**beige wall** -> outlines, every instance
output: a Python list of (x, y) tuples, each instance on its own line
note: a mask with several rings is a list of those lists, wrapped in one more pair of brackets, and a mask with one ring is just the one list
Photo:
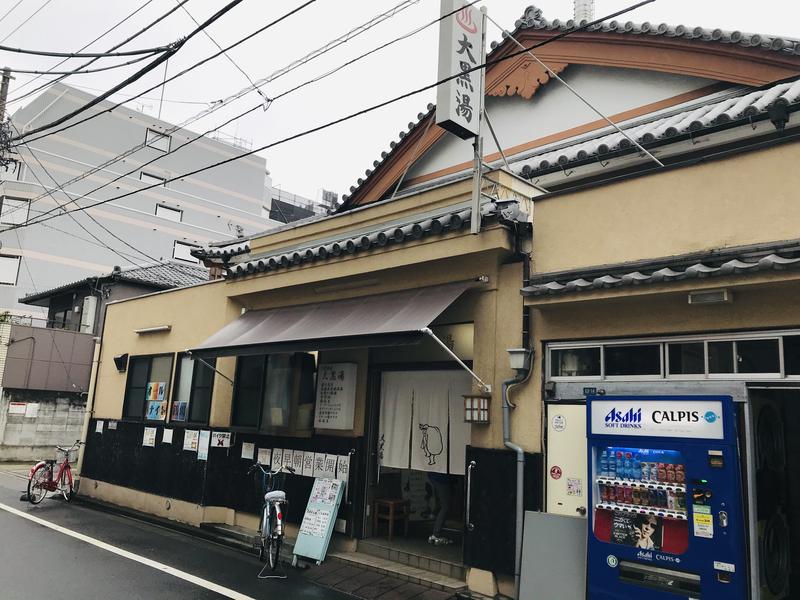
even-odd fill
[(664, 257), (698, 251), (765, 242), (788, 240), (800, 237), (800, 204), (795, 195), (800, 186), (800, 144), (792, 143), (682, 168), (674, 169), (578, 192), (573, 192), (538, 201), (534, 226), (534, 272), (548, 272), (650, 258)]

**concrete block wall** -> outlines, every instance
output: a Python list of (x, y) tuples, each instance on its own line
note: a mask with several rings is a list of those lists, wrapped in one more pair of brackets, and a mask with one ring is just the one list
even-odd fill
[[(34, 461), (45, 458), (55, 458), (55, 445), (68, 446), (80, 437), (83, 421), (86, 402), (86, 398), (84, 394), (27, 390), (3, 389), (0, 395), (0, 462)], [(11, 403), (21, 403), (29, 407), (28, 414), (9, 414)], [(38, 409), (33, 409), (33, 405), (38, 405)]]

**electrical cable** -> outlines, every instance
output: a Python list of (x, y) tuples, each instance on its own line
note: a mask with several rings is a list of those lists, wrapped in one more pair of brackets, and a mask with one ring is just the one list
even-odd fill
[(17, 2), (12, 6), (1, 16), (0, 17), (0, 23), (19, 6), (24, 0), (17, 0)]
[(45, 2), (35, 11), (30, 15), (21, 23), (8, 34), (0, 40), (0, 45), (4, 42), (26, 24), (42, 10), (53, 1), (51, 0), (45, 0)]
[(9, 67), (10, 71), (16, 74), (47, 75), (48, 74), (69, 76), (73, 75), (94, 73), (116, 69), (138, 63), (151, 58), (156, 55), (153, 54), (141, 56), (131, 60), (103, 67), (98, 67), (91, 69), (82, 69), (67, 71), (46, 71), (22, 69)]
[[(155, 0), (148, 0), (139, 7), (79, 49), (78, 52), (83, 51), (110, 33), (152, 3)], [(171, 10), (121, 42), (113, 46), (108, 50), (113, 51), (142, 34), (175, 11)], [(60, 76), (43, 84), (24, 94), (8, 100), (7, 104), (11, 104), (22, 100), (62, 80), (67, 76)], [(41, 77), (37, 76), (17, 88), (18, 92)], [(56, 63), (52, 68), (54, 69), (67, 62), (67, 58)], [(79, 69), (94, 63), (94, 59), (83, 64)]]
[[(32, 142), (47, 136), (56, 134), (86, 122), (105, 112), (110, 112), (124, 104), (156, 89), (178, 78), (210, 61), (233, 48), (238, 46), (295, 14), (318, 0), (308, 0), (298, 7), (288, 12), (220, 51), (198, 62), (157, 84), (147, 89), (128, 100), (117, 104), (105, 110), (98, 112), (51, 132), (27, 141)], [(58, 122), (41, 127), (29, 132), (25, 132), (22, 137), (27, 137), (34, 134), (57, 126), (64, 122), (62, 119)], [(182, 41), (186, 42), (200, 31), (199, 27)], [(160, 56), (162, 62), (170, 57), (170, 53), (165, 53)], [(218, 14), (205, 22), (209, 24), (218, 18)], [(113, 90), (103, 95), (103, 99), (113, 94)], [(232, 0), (231, 5), (239, 4), (242, 0)], [(18, 140), (12, 138), (12, 142)]]
[[(280, 69), (256, 83), (260, 85), (275, 80), (329, 52), (399, 13), (420, 0), (403, 0), (399, 4), (351, 30), (299, 59)], [(211, 107), (164, 131), (162, 135), (169, 135), (214, 112), (227, 104), (252, 91), (253, 88), (248, 87), (225, 99), (215, 103)], [(133, 154), (148, 145), (146, 141), (98, 165), (62, 184), (68, 186), (89, 176)], [(341, 68), (354, 63), (392, 44), (407, 38), (438, 22), (453, 13), (451, 12), (392, 40), (347, 62)], [(233, 121), (230, 120), (191, 139), (191, 143), (223, 127)], [(188, 144), (183, 144), (140, 166), (145, 166), (173, 153)], [(306, 83), (318, 81), (341, 69), (337, 68)], [(264, 105), (260, 105), (237, 116), (234, 120), (245, 116)], [(117, 177), (92, 191), (96, 191), (118, 180)], [(31, 200), (31, 204), (47, 195), (42, 194)], [(290, 93), (299, 89), (306, 84), (293, 88)], [(467, 6), (474, 4), (481, 0), (472, 0)], [(130, 175), (139, 169), (135, 169), (122, 176)], [(286, 96), (289, 91), (281, 95)]]
[[(201, 25), (175, 44), (173, 48), (163, 53), (153, 61), (111, 89), (78, 108), (48, 124), (38, 127), (14, 137), (9, 141), (14, 142), (56, 127), (75, 117), (101, 102), (118, 91), (133, 83), (178, 52), (187, 42), (204, 29), (212, 24), (244, 0), (232, 0), (210, 17)], [(52, 135), (85, 122), (108, 111), (104, 110), (92, 114), (88, 117), (74, 122), (46, 135)], [(45, 136), (40, 136), (26, 141), (33, 142)], [(154, 86), (149, 92), (170, 80), (165, 80), (165, 82)], [(317, 0), (309, 0), (309, 3)]]
[[(651, 3), (656, 0), (642, 0), (642, 1), (594, 21), (585, 23), (570, 30), (562, 32), (556, 35), (517, 52), (513, 52), (496, 59), (488, 60), (469, 69), (407, 92), (331, 121), (288, 136), (235, 156), (168, 178), (162, 183), (152, 184), (141, 189), (129, 192), (86, 206), (73, 209), (65, 212), (70, 213), (82, 211), (150, 189), (157, 187), (166, 183), (198, 174), (292, 141), (296, 140), (364, 115), (436, 87), (441, 84), (456, 79), (466, 73), (471, 73), (506, 61), (538, 48), (549, 44), (604, 21), (621, 15)], [(51, 215), (37, 221), (30, 221), (13, 227), (24, 227), (49, 220), (60, 215)]]
[[(310, 84), (321, 80), (332, 75), (340, 70), (361, 60), (393, 44), (408, 38), (450, 16), (464, 7), (461, 7), (393, 39), (353, 58), (339, 66), (311, 79), (280, 94), (274, 99), (280, 99)], [(230, 123), (243, 117), (261, 108), (260, 103), (233, 117), (224, 123), (195, 136), (179, 146), (170, 149), (167, 153), (158, 156), (117, 177), (106, 182), (82, 195), (87, 196), (111, 184), (140, 170), (145, 167), (218, 130)], [(62, 184), (69, 185), (93, 172), (100, 170), (120, 159), (114, 158), (101, 165)], [(46, 216), (53, 211), (45, 211), (40, 216)], [(134, 147), (134, 151), (142, 148), (145, 144)], [(481, 0), (474, 0), (466, 6), (474, 4)], [(283, 74), (289, 71), (280, 70), (276, 73)], [(41, 195), (30, 202), (34, 202), (44, 196)], [(134, 152), (130, 151), (124, 157)], [(175, 126), (175, 130), (182, 126)], [(77, 204), (76, 200), (70, 201)]]
[(171, 47), (170, 45), (151, 48), (116, 52), (86, 53), (79, 52), (71, 53), (31, 50), (0, 45), (0, 51), (4, 51), (39, 56), (44, 56), (69, 59), (74, 58), (107, 58), (112, 57), (135, 56), (146, 54), (153, 54), (166, 51)]

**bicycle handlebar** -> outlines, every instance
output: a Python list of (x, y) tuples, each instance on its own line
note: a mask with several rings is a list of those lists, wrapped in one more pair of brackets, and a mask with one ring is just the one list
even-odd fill
[(63, 452), (68, 452), (73, 449), (80, 446), (81, 445), (85, 445), (85, 443), (80, 440), (76, 440), (69, 448), (65, 448), (57, 445), (56, 449)]
[(283, 471), (289, 472), (293, 474), (297, 472), (293, 467), (285, 465), (274, 471), (270, 471), (264, 468), (263, 464), (256, 462), (249, 468), (247, 472), (248, 474), (252, 472), (257, 468), (262, 471), (263, 474), (268, 475), (275, 475)]

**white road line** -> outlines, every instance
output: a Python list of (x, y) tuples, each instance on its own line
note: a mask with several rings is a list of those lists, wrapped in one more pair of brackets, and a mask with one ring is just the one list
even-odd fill
[(141, 556), (69, 529), (63, 527), (34, 516), (30, 514), (0, 503), (0, 509), (38, 524), (115, 554), (150, 567), (222, 595), (233, 600), (256, 600), (251, 597), (167, 565)]

